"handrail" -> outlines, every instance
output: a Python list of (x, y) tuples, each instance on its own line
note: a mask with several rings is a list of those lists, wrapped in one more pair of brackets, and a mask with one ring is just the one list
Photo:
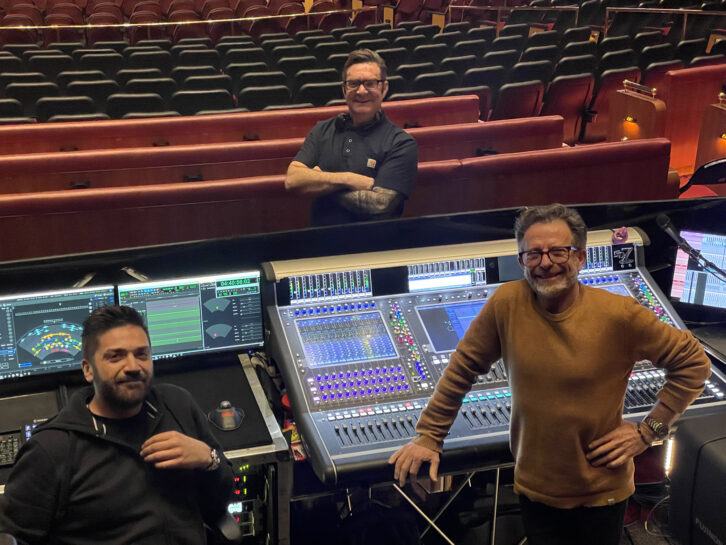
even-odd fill
[(357, 9), (345, 9), (292, 14), (274, 15), (269, 15), (253, 17), (245, 17), (221, 19), (188, 21), (178, 21), (176, 22), (164, 21), (145, 23), (127, 23), (68, 25), (41, 25), (33, 26), (29, 25), (11, 26), (0, 26), (0, 30), (44, 30), (73, 29), (86, 30), (100, 28), (120, 28), (124, 29), (136, 27), (158, 27), (182, 25), (187, 25), (221, 23), (242, 22), (272, 19), (287, 19), (299, 17), (307, 17), (331, 14), (342, 13), (352, 14), (364, 11), (373, 11), (377, 9), (377, 6), (364, 6)]
[(518, 6), (468, 6), (450, 5), (448, 10), (457, 9), (464, 11), (497, 11), (496, 28), (496, 36), (499, 37), (501, 17), (502, 12), (521, 11), (533, 11), (554, 12), (563, 11), (561, 12), (571, 11), (575, 11), (575, 24), (577, 24), (579, 13), (579, 6), (564, 6), (542, 7)]
[(687, 23), (689, 15), (717, 16), (722, 17), (726, 16), (726, 11), (708, 11), (689, 9), (645, 8), (625, 8), (619, 7), (615, 8), (607, 7), (605, 13), (604, 36), (607, 37), (610, 26), (610, 13), (639, 13), (662, 14), (674, 14), (683, 15), (683, 20), (681, 34), (681, 41), (686, 39)]

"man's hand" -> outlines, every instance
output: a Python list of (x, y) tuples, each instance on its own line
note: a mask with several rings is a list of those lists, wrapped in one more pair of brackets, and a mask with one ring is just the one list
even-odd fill
[(627, 421), (623, 421), (620, 426), (610, 432), (590, 443), (588, 446), (589, 452), (585, 455), (592, 465), (596, 467), (605, 466), (612, 469), (622, 466), (629, 460), (645, 451), (648, 447), (643, 441), (638, 433), (636, 425)]
[(210, 453), (211, 447), (203, 442), (175, 431), (169, 431), (154, 435), (145, 441), (141, 449), (140, 454), (144, 461), (154, 464), (156, 468), (165, 469), (171, 468), (178, 469), (205, 469), (210, 465), (211, 461)]
[(424, 447), (410, 441), (390, 457), (388, 461), (389, 464), (395, 464), (394, 477), (399, 483), (401, 487), (405, 486), (407, 475), (410, 475), (412, 481), (415, 481), (418, 472), (423, 462), (429, 462), (430, 466), (429, 471), (429, 476), (432, 481), (437, 481), (437, 475), (439, 464), (439, 453), (434, 450)]

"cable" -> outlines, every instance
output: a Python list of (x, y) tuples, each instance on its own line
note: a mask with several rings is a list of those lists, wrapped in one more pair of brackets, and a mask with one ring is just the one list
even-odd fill
[(669, 538), (674, 537), (669, 534), (662, 532), (656, 532), (649, 530), (648, 525), (649, 522), (654, 515), (655, 511), (665, 502), (671, 498), (669, 494), (659, 500), (652, 508), (645, 521), (644, 526), (645, 531), (650, 535), (658, 537)]

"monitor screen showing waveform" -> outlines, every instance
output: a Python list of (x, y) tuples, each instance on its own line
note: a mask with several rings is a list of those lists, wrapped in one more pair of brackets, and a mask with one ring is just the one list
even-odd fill
[(17, 296), (0, 297), (0, 379), (80, 369), (82, 360), (82, 323), (93, 309), (114, 303), (114, 293), (112, 285), (98, 288), (24, 294)]
[[(679, 248), (677, 252), (671, 291), (671, 297), (682, 303), (706, 306), (726, 311), (726, 283), (716, 274)], [(700, 251), (703, 257), (721, 269), (726, 269), (726, 235), (704, 233), (689, 231), (681, 231), (681, 236), (696, 250)]]
[(168, 280), (122, 285), (118, 287), (120, 304), (134, 307), (144, 316), (148, 326), (154, 358), (173, 357), (202, 352), (238, 348), (251, 348), (261, 346), (263, 342), (263, 331), (260, 286), (260, 275), (257, 270), (237, 273), (213, 275), (201, 277)]

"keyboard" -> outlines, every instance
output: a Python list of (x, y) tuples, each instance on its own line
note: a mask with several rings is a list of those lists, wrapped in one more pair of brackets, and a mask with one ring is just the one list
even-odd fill
[(0, 467), (3, 466), (13, 465), (16, 456), (22, 443), (22, 436), (20, 432), (12, 432), (8, 433), (0, 434)]

